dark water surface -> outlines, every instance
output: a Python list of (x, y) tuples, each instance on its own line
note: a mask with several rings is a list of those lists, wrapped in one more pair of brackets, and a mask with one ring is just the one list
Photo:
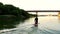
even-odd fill
[(1, 30), (0, 34), (60, 34), (60, 18), (56, 16), (48, 16), (42, 17), (43, 16), (39, 17), (38, 16), (39, 20), (38, 23), (39, 21), (38, 27), (35, 27), (34, 24), (34, 18), (31, 18), (25, 21), (25, 22), (16, 26), (18, 27), (13, 29), (7, 30), (9, 29), (5, 30), (2, 30), (5, 32), (1, 32), (3, 31)]

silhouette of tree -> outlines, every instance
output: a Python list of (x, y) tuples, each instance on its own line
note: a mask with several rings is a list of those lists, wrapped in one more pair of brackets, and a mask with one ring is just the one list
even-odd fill
[[(22, 21), (30, 17), (30, 13), (29, 15), (25, 10), (19, 8), (12, 5), (6, 4), (4, 4), (0, 2), (0, 15), (7, 15), (9, 16), (0, 16), (0, 26), (1, 24), (0, 28), (2, 26), (6, 27), (4, 26), (12, 26), (19, 23), (16, 22), (22, 20)], [(12, 17), (10, 16), (9, 15), (14, 15)]]

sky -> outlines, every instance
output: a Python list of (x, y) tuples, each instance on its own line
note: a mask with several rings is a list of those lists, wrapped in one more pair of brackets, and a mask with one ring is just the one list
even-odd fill
[[(23, 9), (27, 11), (27, 10), (60, 10), (60, 0), (0, 0), (0, 2), (2, 2), (3, 4), (10, 4), (20, 8), (20, 9)], [(41, 14), (46, 14), (46, 13), (41, 13)], [(56, 12), (54, 14), (57, 14)], [(50, 14), (50, 13), (49, 13)], [(52, 14), (53, 14), (53, 13)]]
[(27, 10), (60, 10), (60, 0), (0, 0), (0, 2), (4, 3), (5, 4), (11, 4), (22, 9)]

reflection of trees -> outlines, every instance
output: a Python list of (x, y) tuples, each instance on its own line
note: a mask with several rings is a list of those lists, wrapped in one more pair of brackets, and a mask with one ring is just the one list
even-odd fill
[[(0, 16), (0, 25), (6, 27), (4, 26), (6, 26), (7, 29), (8, 26), (8, 24), (10, 28), (12, 24), (13, 25), (20, 24), (18, 22), (22, 21), (30, 17), (30, 15), (24, 10), (19, 8), (12, 5), (6, 4), (4, 6), (4, 4), (0, 2), (0, 15), (4, 15), (5, 16)], [(6, 17), (6, 15), (7, 15), (7, 16)], [(3, 24), (4, 25), (2, 25), (2, 24)]]

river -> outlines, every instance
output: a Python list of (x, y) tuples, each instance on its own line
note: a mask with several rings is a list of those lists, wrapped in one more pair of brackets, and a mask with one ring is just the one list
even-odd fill
[[(34, 21), (35, 17), (25, 20), (24, 23), (22, 23), (18, 25), (17, 24), (17, 29), (15, 30), (4, 32), (1, 33), (0, 31), (0, 34), (60, 34), (60, 18), (56, 16), (43, 16), (45, 17), (41, 16), (37, 18), (39, 19), (38, 20), (39, 24), (38, 22), (38, 27), (35, 27), (34, 25)], [(8, 30), (9, 30), (9, 29), (8, 28)]]

